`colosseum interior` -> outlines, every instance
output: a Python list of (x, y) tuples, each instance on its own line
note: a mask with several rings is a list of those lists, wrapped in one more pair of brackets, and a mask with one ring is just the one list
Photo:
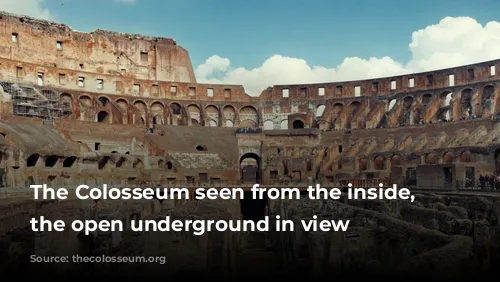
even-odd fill
[[(366, 80), (302, 85), (273, 85), (255, 97), (246, 94), (243, 86), (197, 83), (188, 52), (172, 39), (119, 33), (101, 30), (85, 33), (74, 31), (65, 25), (0, 12), (0, 272), (21, 273), (42, 268), (46, 274), (72, 274), (98, 270), (125, 273), (144, 273), (153, 271), (184, 276), (271, 273), (315, 275), (387, 271), (393, 273), (446, 273), (460, 277), (469, 271), (499, 269), (500, 261), (500, 204), (495, 181), (479, 181), (479, 177), (500, 173), (500, 60), (429, 72)], [(53, 187), (67, 187), (84, 183), (96, 187), (104, 183), (119, 187), (245, 187), (254, 183), (272, 187), (305, 187), (315, 182), (327, 187), (337, 187), (348, 182), (364, 188), (382, 182), (408, 187), (416, 194), (416, 201), (342, 200), (172, 200), (132, 201), (34, 200), (29, 185), (45, 183)], [(32, 231), (29, 220), (40, 216), (69, 223), (76, 219), (161, 219), (168, 215), (174, 218), (234, 219), (262, 217), (267, 214), (296, 221), (318, 215), (324, 219), (351, 219), (348, 232), (275, 232), (215, 232), (197, 236), (189, 232), (99, 232), (86, 237), (71, 231), (45, 233)], [(167, 261), (166, 265), (111, 264), (35, 264), (28, 262), (31, 254), (43, 255), (164, 255)]]

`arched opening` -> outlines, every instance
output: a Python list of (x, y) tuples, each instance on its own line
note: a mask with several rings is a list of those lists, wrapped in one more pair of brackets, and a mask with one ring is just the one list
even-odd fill
[(443, 163), (452, 163), (454, 158), (454, 157), (453, 153), (449, 152), (448, 152), (443, 155)]
[[(192, 121), (196, 121), (197, 123), (198, 124), (203, 125), (202, 114), (201, 110), (199, 106), (195, 104), (192, 104), (187, 107), (189, 114), (190, 117)], [(193, 123), (194, 125), (194, 122)]]
[(394, 155), (391, 159), (391, 166), (401, 166), (401, 156), (397, 155)]
[[(254, 199), (252, 196), (252, 192), (245, 192), (244, 197), (240, 201), (241, 212), (244, 220), (259, 220), (264, 219), (265, 213), (265, 209), (267, 201), (267, 197), (264, 197), (264, 199)], [(240, 163), (241, 177), (242, 182), (254, 184), (260, 182), (260, 157), (254, 153), (248, 153), (243, 155), (240, 159)]]
[(472, 102), (472, 96), (473, 92), (472, 89), (466, 89), (464, 90), (463, 90), (460, 97), (461, 97), (461, 103), (462, 117), (466, 118), (469, 117), (473, 114), (473, 110), (471, 102)]
[(196, 148), (197, 151), (207, 151), (207, 150), (206, 146), (202, 145), (198, 145)]
[(171, 170), (173, 167), (173, 165), (171, 161), (167, 161), (166, 165), (168, 170)]
[(48, 156), (45, 160), (45, 167), (52, 167), (56, 166), (56, 165), (58, 161), (58, 157), (56, 156)]
[(28, 157), (26, 166), (29, 167), (35, 167), (37, 164), (40, 157), (38, 154), (33, 154)]
[(69, 168), (73, 166), (76, 161), (77, 158), (74, 156), (73, 156), (66, 158), (63, 162), (63, 167)]
[(360, 171), (364, 171), (368, 169), (368, 160), (364, 158), (359, 160), (359, 169)]
[(284, 129), (284, 130), (288, 129), (288, 120), (285, 120), (281, 121), (280, 125), (280, 129)]
[(219, 125), (220, 117), (219, 110), (216, 106), (212, 105), (210, 105), (205, 108), (206, 117), (209, 118), (209, 126), (212, 127), (216, 127)]
[(272, 130), (274, 129), (274, 125), (273, 121), (269, 120), (266, 120), (263, 125), (263, 129), (266, 130)]
[(105, 97), (100, 97), (98, 98), (99, 102), (103, 105), (101, 106), (105, 106), (109, 103), (109, 99)]
[(92, 100), (89, 96), (83, 95), (82, 94), (79, 98), (80, 106), (85, 108), (86, 107), (91, 107), (92, 105)]
[(427, 93), (422, 96), (422, 101), (421, 103), (423, 107), (427, 106), (430, 102), (432, 99), (432, 94)]
[(124, 99), (120, 99), (116, 100), (116, 103), (121, 110), (125, 112), (128, 110), (128, 102)]
[(460, 162), (470, 162), (471, 160), (471, 154), (469, 150), (465, 150), (467, 151), (462, 152), (460, 156)]
[(374, 160), (374, 164), (375, 170), (384, 170), (385, 168), (385, 161), (384, 157), (380, 156), (377, 156)]
[(180, 104), (176, 103), (172, 103), (170, 106), (170, 107), (172, 114), (176, 115), (180, 115), (181, 113), (181, 108)]
[(435, 154), (431, 153), (430, 153), (426, 155), (425, 159), (425, 163), (428, 164), (436, 164), (436, 159)]
[(234, 122), (236, 115), (236, 113), (235, 108), (229, 105), (223, 108), (223, 113), (224, 117), (226, 120), (226, 127), (234, 127)]
[(108, 123), (109, 121), (109, 114), (105, 111), (101, 111), (100, 113), (99, 111), (97, 118), (97, 122), (104, 123)]
[(413, 104), (413, 97), (409, 96), (408, 96), (404, 98), (403, 103), (404, 107), (403, 114), (403, 119), (402, 124), (412, 124), (413, 113), (411, 110), (411, 108)]
[(293, 128), (295, 129), (299, 129), (304, 128), (304, 123), (300, 120), (295, 120), (293, 123)]
[(250, 183), (252, 184), (259, 183), (260, 179), (260, 157), (254, 153), (248, 153), (243, 155), (240, 159), (241, 180), (245, 183)]
[(489, 115), (493, 113), (492, 108), (492, 97), (494, 94), (495, 89), (493, 85), (488, 85), (483, 88), (483, 91), (481, 97), (481, 101), (482, 105), (481, 109), (479, 109), (478, 117), (480, 117), (484, 115)]
[(118, 168), (122, 167), (122, 166), (126, 161), (126, 159), (122, 157), (121, 158), (117, 160), (115, 164), (116, 168)]
[(100, 170), (104, 169), (107, 165), (109, 161), (109, 157), (106, 156), (106, 157), (101, 158), (98, 163), (98, 169)]

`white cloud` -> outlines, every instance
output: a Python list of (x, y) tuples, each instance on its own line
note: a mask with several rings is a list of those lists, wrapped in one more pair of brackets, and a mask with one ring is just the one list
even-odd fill
[(340, 65), (333, 68), (329, 68), (321, 66), (311, 66), (303, 59), (274, 55), (269, 58), (259, 67), (252, 69), (246, 69), (242, 67), (231, 67), (229, 59), (215, 55), (207, 59), (205, 63), (198, 66), (195, 70), (198, 82), (233, 84), (242, 84), (250, 95), (258, 95), (269, 86), (280, 84), (294, 84), (324, 82), (361, 79), (365, 79), (438, 69), (496, 59), (500, 58), (500, 22), (490, 22), (483, 26), (470, 17), (446, 17), (436, 24), (414, 32), (409, 47), (412, 56), (410, 61), (406, 63), (398, 62), (389, 57), (363, 59), (358, 57), (345, 58)]
[(3, 11), (15, 14), (24, 15), (40, 19), (53, 20), (53, 16), (48, 9), (45, 4), (45, 0), (0, 0), (0, 10)]

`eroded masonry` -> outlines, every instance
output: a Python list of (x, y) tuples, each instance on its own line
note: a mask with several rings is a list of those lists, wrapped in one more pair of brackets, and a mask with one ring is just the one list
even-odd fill
[[(318, 274), (339, 271), (391, 269), (456, 273), (467, 270), (488, 269), (499, 264), (499, 227), (500, 205), (495, 193), (468, 191), (473, 188), (491, 191), (499, 188), (490, 177), (500, 171), (500, 60), (423, 73), (367, 80), (303, 85), (276, 85), (266, 89), (257, 97), (248, 96), (240, 85), (197, 84), (188, 52), (171, 39), (119, 33), (100, 30), (88, 33), (77, 32), (64, 25), (0, 12), (0, 192), (0, 265), (9, 270), (39, 267), (28, 263), (30, 254), (168, 255), (168, 265), (147, 265), (169, 273), (256, 273), (251, 260), (270, 272), (274, 266), (285, 272), (301, 270)], [(416, 203), (373, 201), (258, 201), (98, 201), (33, 201), (25, 191), (30, 184), (47, 184), (53, 187), (69, 187), (80, 184), (131, 187), (240, 187), (256, 183), (272, 186), (286, 185), (300, 187), (315, 183), (331, 187), (349, 182), (361, 186), (392, 182), (418, 191)], [(88, 236), (71, 232), (36, 234), (29, 228), (29, 218), (36, 216), (71, 221), (75, 219), (162, 219), (167, 214), (177, 218), (259, 218), (267, 214), (297, 221), (319, 215), (324, 218), (353, 220), (349, 232), (268, 232), (264, 241), (260, 234), (212, 233), (197, 237), (187, 232), (157, 233), (99, 233)], [(90, 266), (67, 264), (53, 268), (54, 272), (80, 271)], [(114, 264), (121, 271), (138, 271), (141, 266)]]

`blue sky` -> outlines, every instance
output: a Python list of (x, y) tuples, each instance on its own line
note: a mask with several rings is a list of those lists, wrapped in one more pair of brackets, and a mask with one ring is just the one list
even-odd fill
[[(254, 0), (250, 1), (236, 0), (84, 0), (0, 0), (0, 9), (36, 16), (41, 13), (80, 31), (90, 31), (98, 28), (140, 34), (171, 37), (189, 51), (194, 67), (204, 71), (197, 71), (198, 80), (226, 83), (247, 84), (256, 89), (267, 84), (315, 82), (326, 80), (340, 80), (397, 74), (410, 71), (420, 71), (426, 68), (437, 68), (500, 57), (500, 34), (496, 35), (500, 25), (486, 29), (486, 23), (500, 21), (500, 1), (490, 0), (433, 0), (408, 1), (382, 0), (378, 1), (360, 0), (345, 1), (323, 0)], [(466, 35), (476, 36), (484, 31), (485, 35), (466, 46), (463, 42)], [(412, 32), (424, 30), (416, 39), (412, 37)], [(479, 51), (474, 44), (489, 45)], [(447, 17), (454, 19), (444, 23), (439, 22)], [(416, 43), (412, 51), (408, 46), (411, 42)], [(264, 79), (262, 73), (268, 74)]]
[(47, 0), (47, 6), (57, 19), (80, 31), (90, 31), (97, 28), (176, 38), (179, 44), (189, 50), (194, 66), (203, 63), (209, 56), (216, 54), (231, 58), (232, 63), (250, 68), (256, 67), (273, 54), (302, 58), (314, 65), (336, 66), (347, 56), (372, 57), (390, 56), (398, 61), (407, 61), (411, 58), (408, 48), (412, 32), (437, 22), (447, 16), (469, 16), (484, 24), (492, 20), (500, 20), (500, 1), (488, 0), (430, 0), (411, 1), (393, 0), (370, 1), (296, 0), (225, 0), (137, 0), (133, 3), (118, 3), (112, 0), (97, 0), (75, 1)]

